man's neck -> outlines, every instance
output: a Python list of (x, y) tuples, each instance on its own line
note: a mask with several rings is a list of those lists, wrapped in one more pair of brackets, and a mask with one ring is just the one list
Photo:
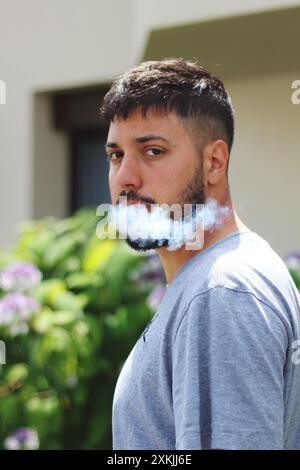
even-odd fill
[(233, 233), (238, 232), (251, 231), (239, 218), (230, 202), (227, 206), (231, 209), (230, 214), (226, 219), (221, 227), (211, 232), (207, 231), (204, 232), (203, 248), (196, 250), (189, 250), (184, 246), (177, 250), (171, 251), (164, 247), (156, 249), (156, 251), (160, 258), (165, 274), (167, 283), (171, 283), (175, 275), (186, 262), (199, 253), (205, 250), (210, 246), (220, 240)]

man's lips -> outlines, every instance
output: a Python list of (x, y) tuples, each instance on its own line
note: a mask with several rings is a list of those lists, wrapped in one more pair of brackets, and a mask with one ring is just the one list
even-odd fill
[(151, 208), (152, 204), (150, 203), (145, 203), (141, 201), (131, 200), (133, 201), (127, 201), (127, 205), (142, 205), (146, 207), (149, 213), (151, 210)]

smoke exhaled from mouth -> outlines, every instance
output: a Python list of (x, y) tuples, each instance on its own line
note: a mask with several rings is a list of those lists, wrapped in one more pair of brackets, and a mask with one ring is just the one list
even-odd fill
[(142, 204), (129, 205), (120, 203), (116, 204), (109, 213), (109, 224), (116, 227), (119, 233), (119, 238), (125, 239), (130, 246), (136, 250), (140, 251), (144, 251), (161, 247), (165, 247), (171, 251), (176, 250), (185, 245), (187, 249), (201, 249), (204, 242), (204, 231), (209, 231), (211, 232), (222, 225), (224, 220), (230, 214), (230, 208), (225, 206), (221, 207), (215, 199), (207, 199), (205, 204), (173, 204), (171, 207), (166, 204), (151, 204), (148, 211), (146, 205)]

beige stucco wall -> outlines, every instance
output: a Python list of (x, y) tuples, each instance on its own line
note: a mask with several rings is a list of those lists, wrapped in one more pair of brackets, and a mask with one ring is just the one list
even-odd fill
[(139, 57), (141, 44), (145, 43), (151, 29), (180, 25), (185, 23), (202, 21), (215, 18), (219, 18), (257, 12), (267, 10), (286, 8), (300, 4), (299, 0), (214, 0), (207, 1), (201, 0), (187, 0), (183, 1), (165, 0), (133, 0), (133, 5), (135, 13), (134, 20), (134, 28), (135, 40), (133, 45), (135, 54)]
[[(147, 35), (151, 28), (265, 9), (299, 4), (299, 2), (272, 0), (248, 0), (242, 3), (234, 0), (202, 2), (197, 0), (174, 3), (170, 0), (46, 0), (42, 2), (38, 0), (0, 0), (0, 79), (5, 82), (7, 90), (6, 105), (0, 105), (0, 213), (1, 219), (0, 244), (8, 244), (15, 235), (14, 228), (17, 223), (33, 216), (33, 175), (46, 170), (54, 178), (57, 173), (57, 184), (48, 200), (45, 195), (47, 187), (41, 184), (40, 197), (46, 214), (63, 215), (66, 209), (67, 179), (67, 157), (68, 147), (63, 135), (54, 132), (49, 123), (50, 104), (46, 95), (33, 96), (37, 92), (103, 82), (127, 68), (141, 57)], [(299, 162), (299, 142), (300, 106), (291, 105), (291, 81), (300, 78), (300, 69), (270, 76), (233, 80), (227, 83), (236, 109), (237, 127), (236, 141), (231, 160), (230, 182), (237, 209), (246, 224), (264, 236), (281, 255), (300, 245), (300, 223), (297, 213)], [(36, 149), (38, 149), (38, 166), (36, 162)]]
[(285, 255), (290, 249), (300, 248), (300, 221), (299, 214), (300, 184), (299, 180), (300, 170), (300, 105), (293, 104), (291, 100), (292, 90), (291, 85), (293, 81), (300, 78), (300, 69), (275, 75), (268, 75), (229, 82), (226, 84), (234, 104), (236, 115), (236, 139), (233, 149), (230, 165), (230, 183), (232, 195), (236, 203), (236, 207), (244, 222), (267, 239), (270, 243), (281, 255)]
[[(300, 249), (300, 220), (299, 214), (300, 185), (298, 180), (300, 173), (300, 103), (297, 107), (291, 103), (291, 83), (300, 78), (300, 69), (263, 76), (255, 76), (230, 80), (225, 84), (230, 91), (236, 111), (236, 137), (231, 158), (230, 171), (230, 186), (235, 205), (243, 221), (251, 228), (266, 238), (276, 251), (283, 257), (291, 249)], [(207, 19), (251, 13), (267, 10), (286, 8), (299, 5), (300, 1), (262, 0), (241, 1), (237, 0), (222, 0), (206, 2), (195, 0), (189, 0), (177, 3), (175, 9), (173, 0), (134, 0), (134, 6), (137, 13), (136, 20), (134, 48), (139, 54), (139, 44), (146, 42), (150, 29), (174, 26), (190, 22), (203, 21)], [(297, 44), (290, 44), (295, 51), (295, 64), (297, 55)]]
[[(34, 144), (33, 131), (34, 105), (33, 94), (37, 91), (64, 88), (104, 81), (112, 75), (119, 73), (133, 62), (132, 49), (133, 34), (130, 27), (132, 15), (132, 0), (111, 0), (107, 1), (95, 0), (27, 0), (23, 2), (19, 0), (0, 0), (0, 79), (6, 83), (6, 105), (0, 105), (0, 244), (8, 244), (16, 234), (14, 228), (17, 223), (33, 216), (33, 152)], [(46, 119), (45, 112), (40, 109), (41, 116)], [(58, 197), (53, 187), (53, 199)], [(45, 145), (52, 139), (49, 135)], [(60, 187), (57, 194), (63, 194)], [(48, 147), (47, 154), (52, 153)]]

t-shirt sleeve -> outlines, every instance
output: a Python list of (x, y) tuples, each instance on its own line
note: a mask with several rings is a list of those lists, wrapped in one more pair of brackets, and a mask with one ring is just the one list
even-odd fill
[(278, 314), (269, 306), (248, 292), (242, 292), (224, 287), (213, 287), (210, 291), (197, 295), (188, 306), (177, 329), (173, 346), (172, 392), (176, 434), (176, 449), (184, 450), (201, 449), (283, 449), (283, 431), (284, 409), (283, 403), (284, 371), (288, 341), (286, 329)]

